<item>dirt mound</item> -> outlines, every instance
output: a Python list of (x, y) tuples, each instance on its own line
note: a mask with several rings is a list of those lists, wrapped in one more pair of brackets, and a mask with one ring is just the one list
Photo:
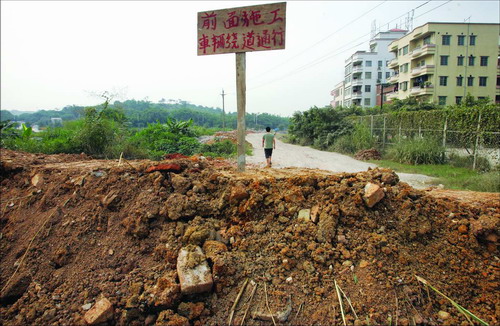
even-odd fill
[[(0, 256), (1, 294), (0, 323), (7, 325), (75, 325), (100, 322), (111, 325), (227, 325), (231, 314), (233, 324), (272, 324), (270, 309), (277, 324), (337, 324), (342, 320), (335, 283), (349, 296), (355, 314), (343, 300), (347, 322), (355, 325), (392, 324), (405, 325), (422, 323), (455, 325), (468, 321), (445, 300), (419, 283), (414, 275), (421, 277), (491, 325), (500, 323), (497, 245), (500, 204), (470, 206), (449, 198), (441, 199), (409, 187), (390, 170), (376, 169), (358, 173), (331, 174), (324, 171), (292, 169), (252, 169), (238, 175), (232, 163), (195, 157), (174, 159), (161, 162), (133, 161), (120, 165), (115, 161), (79, 159), (72, 156), (45, 156), (4, 151), (1, 166), (22, 167), (1, 171), (1, 221)], [(195, 277), (193, 287), (184, 287), (185, 273), (207, 267), (203, 285)], [(181, 248), (187, 258), (178, 269)]]
[(379, 151), (374, 148), (371, 149), (363, 150), (358, 151), (355, 155), (354, 158), (358, 160), (379, 160), (381, 159), (381, 155)]

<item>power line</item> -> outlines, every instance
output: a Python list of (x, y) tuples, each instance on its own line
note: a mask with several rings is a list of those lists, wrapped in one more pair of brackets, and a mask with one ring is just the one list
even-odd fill
[[(300, 67), (285, 75), (264, 83), (260, 85), (250, 88), (249, 91), (270, 84), (287, 77), (308, 69), (313, 67), (339, 54), (359, 45), (364, 43), (364, 41), (358, 44), (357, 44), (350, 48), (345, 50), (338, 53), (333, 53), (331, 52), (304, 65)], [(438, 6), (423, 13), (415, 18), (418, 18), (432, 11), (437, 9), (454, 0), (448, 0), (448, 1)], [(404, 14), (386, 23), (381, 25), (389, 24), (407, 15), (409, 11)], [(358, 40), (370, 35), (370, 32), (350, 42), (350, 44)], [(425, 5), (431, 1), (427, 1), (414, 9), (413, 10), (417, 9)], [(349, 44), (349, 43), (339, 48), (334, 51), (335, 52)]]
[(298, 68), (295, 70), (287, 74), (276, 79), (272, 80), (260, 85), (250, 88), (249, 91), (259, 88), (266, 85), (277, 81), (295, 74), (308, 69), (316, 65), (334, 57), (361, 45), (365, 43), (365, 41), (363, 41), (351, 47), (336, 53), (331, 54), (326, 58), (322, 60), (315, 63), (310, 63)]
[(346, 24), (325, 37), (319, 41), (308, 47), (306, 47), (306, 49), (285, 61), (280, 64), (277, 65), (263, 73), (258, 76), (259, 77), (263, 76), (289, 62), (299, 56), (310, 50), (317, 45), (323, 42), (332, 36), (339, 32), (346, 27), (349, 26), (356, 21), (363, 17), (377, 8), (386, 2), (388, 1), (386, 0), (385, 0), (369, 10), (359, 16)]

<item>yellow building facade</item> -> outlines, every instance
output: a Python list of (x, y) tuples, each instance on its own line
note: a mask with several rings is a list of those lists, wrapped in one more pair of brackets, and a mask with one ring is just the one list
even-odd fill
[(395, 98), (404, 99), (411, 96), (422, 102), (432, 102), (444, 105), (460, 103), (468, 93), (479, 99), (489, 97), (493, 102), (500, 103), (500, 66), (499, 58), (500, 24), (474, 23), (438, 23), (430, 22), (415, 29), (403, 37), (390, 43), (388, 48), (396, 57), (387, 64), (394, 71), (393, 75), (388, 79), (388, 83), (397, 85), (396, 91), (387, 94), (387, 99), (391, 100)]

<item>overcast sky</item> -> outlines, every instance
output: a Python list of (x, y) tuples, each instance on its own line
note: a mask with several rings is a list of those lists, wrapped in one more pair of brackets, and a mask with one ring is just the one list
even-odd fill
[[(60, 109), (67, 105), (94, 105), (103, 101), (93, 94), (106, 91), (116, 94), (116, 99), (148, 99), (156, 103), (160, 98), (185, 100), (194, 104), (212, 107), (222, 107), (221, 89), (227, 93), (225, 105), (227, 111), (236, 111), (235, 54), (197, 56), (197, 12), (211, 10), (279, 2), (275, 1), (35, 1), (1, 1), (1, 108), (8, 110)], [(344, 60), (357, 50), (367, 50), (373, 20), (381, 31), (396, 27), (404, 28), (406, 15), (414, 8), (413, 28), (431, 21), (450, 22), (461, 22), (470, 17), (470, 22), (499, 23), (499, 1), (287, 1), (286, 49), (246, 53), (247, 89), (247, 113), (268, 113), (288, 116), (311, 107), (328, 105), (331, 99), (330, 90), (343, 79)]]

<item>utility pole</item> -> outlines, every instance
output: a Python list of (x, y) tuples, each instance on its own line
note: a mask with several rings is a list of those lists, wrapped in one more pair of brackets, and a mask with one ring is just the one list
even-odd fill
[(223, 89), (222, 88), (222, 93), (220, 94), (222, 97), (222, 128), (225, 128), (225, 111), (224, 100), (224, 96), (228, 94), (225, 94)]

